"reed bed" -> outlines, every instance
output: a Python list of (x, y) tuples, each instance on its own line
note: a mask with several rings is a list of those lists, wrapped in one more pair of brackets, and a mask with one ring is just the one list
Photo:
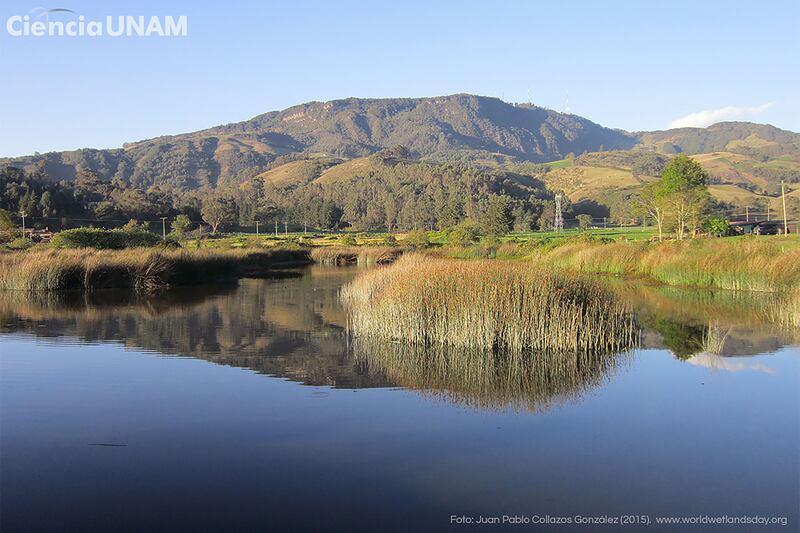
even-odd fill
[(788, 295), (785, 302), (777, 313), (778, 319), (782, 324), (795, 328), (800, 328), (800, 289), (797, 289)]
[(394, 262), (403, 252), (402, 248), (382, 246), (337, 246), (323, 246), (311, 248), (311, 258), (316, 262), (322, 264), (338, 265), (359, 264), (388, 264)]
[(300, 262), (309, 262), (308, 252), (301, 250), (274, 250), (254, 252), (233, 250), (229, 251), (128, 249), (128, 250), (47, 249), (21, 252), (0, 253), (0, 289), (28, 291), (94, 290), (98, 289), (123, 288), (152, 292), (171, 286), (192, 285), (217, 282), (222, 279), (259, 274), (264, 269)]
[(575, 276), (553, 273), (526, 263), (497, 261), (455, 261), (412, 254), (404, 256), (391, 266), (366, 272), (342, 288), (341, 297), (349, 313), (348, 328), (354, 335), (394, 341), (403, 341), (422, 346), (451, 346), (508, 353), (531, 351), (604, 352), (625, 350), (636, 341), (637, 329), (629, 309), (597, 284)]
[(663, 283), (674, 285), (756, 291), (784, 291), (800, 286), (800, 240), (777, 238), (760, 237), (756, 238), (710, 239), (693, 241), (658, 243), (615, 242), (611, 243), (568, 243), (552, 250), (535, 254), (534, 258), (536, 262), (579, 272), (644, 275)]

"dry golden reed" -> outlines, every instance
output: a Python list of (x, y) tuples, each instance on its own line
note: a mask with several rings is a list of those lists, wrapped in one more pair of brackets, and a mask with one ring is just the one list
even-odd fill
[(342, 265), (351, 264), (387, 264), (392, 262), (398, 258), (402, 253), (402, 249), (394, 247), (382, 246), (335, 246), (323, 246), (312, 248), (311, 253), (311, 258), (316, 262), (322, 264)]
[(413, 254), (404, 256), (391, 266), (366, 272), (342, 288), (341, 297), (349, 313), (349, 330), (355, 335), (388, 340), (403, 341), (425, 346), (448, 346), (504, 352), (541, 351), (601, 352), (622, 350), (631, 346), (636, 338), (635, 322), (628, 308), (616, 300), (612, 294), (595, 283), (570, 275), (553, 273), (526, 263), (505, 261), (456, 261)]
[(26, 251), (0, 253), (0, 289), (30, 291), (85, 290), (115, 288), (129, 288), (149, 292), (173, 285), (190, 285), (215, 282), (221, 278), (244, 275), (261, 267), (268, 268), (286, 261), (308, 259), (307, 252), (300, 250), (243, 251), (239, 250), (164, 250), (142, 249), (114, 250), (66, 249), (43, 249)]
[(580, 272), (644, 275), (666, 284), (675, 285), (757, 291), (781, 291), (800, 287), (800, 242), (797, 238), (763, 237), (749, 238), (711, 239), (677, 242), (653, 243), (643, 242), (639, 243), (621, 242), (610, 243), (592, 242), (569, 243), (551, 250), (535, 254), (533, 260), (537, 262)]

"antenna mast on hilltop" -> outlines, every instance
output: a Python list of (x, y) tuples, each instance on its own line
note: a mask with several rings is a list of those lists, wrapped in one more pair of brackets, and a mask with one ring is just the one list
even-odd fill
[(568, 95), (567, 95), (565, 100), (564, 113), (567, 114), (571, 114), (569, 99)]
[(564, 227), (564, 222), (562, 212), (562, 193), (558, 192), (555, 197), (555, 209), (554, 230), (558, 232), (563, 231)]

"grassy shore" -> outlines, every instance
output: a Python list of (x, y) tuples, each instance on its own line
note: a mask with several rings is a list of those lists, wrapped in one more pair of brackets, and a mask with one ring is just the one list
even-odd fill
[(50, 249), (40, 249), (21, 252), (10, 252), (0, 253), (0, 289), (31, 291), (88, 290), (112, 288), (128, 288), (149, 292), (171, 286), (206, 284), (239, 277), (258, 277), (275, 267), (310, 263), (308, 250), (265, 250), (259, 251), (213, 250), (161, 250), (147, 249), (107, 250), (71, 249), (64, 250)]
[(503, 242), (490, 245), (480, 244), (469, 247), (445, 247), (435, 250), (433, 254), (462, 259), (495, 258), (529, 260), (540, 266), (577, 272), (637, 276), (643, 276), (668, 285), (759, 291), (784, 292), (800, 287), (800, 240), (797, 236), (745, 237), (659, 242), (615, 240), (580, 235), (524, 242)]
[(355, 335), (393, 341), (404, 341), (423, 346), (449, 345), (469, 349), (493, 350), (511, 353), (533, 350), (561, 350), (575, 352), (620, 351), (632, 345), (636, 336), (636, 328), (631, 313), (608, 292), (596, 284), (574, 276), (554, 274), (526, 263), (493, 261), (467, 262), (433, 258), (410, 253), (391, 266), (366, 272), (344, 287), (340, 295), (349, 312), (349, 328)]
[(750, 238), (704, 239), (691, 241), (656, 243), (617, 242), (609, 243), (587, 241), (571, 243), (549, 250), (533, 252), (532, 259), (536, 262), (580, 272), (646, 276), (663, 283), (672, 285), (758, 291), (788, 291), (800, 286), (800, 238), (754, 237)]

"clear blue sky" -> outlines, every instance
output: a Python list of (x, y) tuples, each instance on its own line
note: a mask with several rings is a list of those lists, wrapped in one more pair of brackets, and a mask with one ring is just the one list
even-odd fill
[[(672, 123), (698, 124), (727, 119), (747, 119), (800, 132), (800, 40), (800, 1), (747, 2), (673, 1), (659, 2), (436, 2), (277, 2), (119, 2), (60, 0), (57, 6), (38, 1), (3, 0), (0, 34), (0, 156), (89, 147), (117, 147), (124, 142), (233, 122), (307, 101), (351, 97), (427, 96), (466, 92), (503, 97), (506, 101), (526, 102), (529, 88), (534, 103), (561, 111), (568, 96), (571, 110), (606, 126), (635, 130), (663, 129)], [(187, 15), (187, 38), (10, 37), (5, 27), (9, 16), (26, 14), (36, 7), (71, 9), (90, 20), (112, 15)]]

